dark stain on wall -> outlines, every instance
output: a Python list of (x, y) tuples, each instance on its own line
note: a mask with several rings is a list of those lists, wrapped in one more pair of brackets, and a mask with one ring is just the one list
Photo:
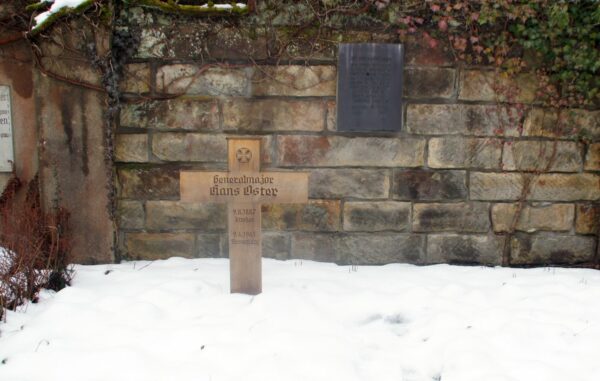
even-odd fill
[(82, 170), (85, 176), (89, 175), (88, 154), (88, 128), (86, 114), (86, 102), (84, 98), (83, 94), (81, 94), (80, 99), (81, 104), (82, 122), (82, 147), (81, 154)]
[(4, 72), (11, 78), (12, 82), (12, 87), (15, 92), (21, 97), (26, 98), (30, 98), (33, 94), (33, 80), (30, 66), (25, 64), (2, 62), (4, 63), (0, 63), (0, 72)]
[(69, 153), (72, 155), (74, 151), (73, 142), (73, 109), (72, 111), (73, 103), (73, 97), (68, 93), (62, 92), (63, 101), (61, 105), (61, 116), (63, 128), (67, 139), (66, 143), (68, 147)]

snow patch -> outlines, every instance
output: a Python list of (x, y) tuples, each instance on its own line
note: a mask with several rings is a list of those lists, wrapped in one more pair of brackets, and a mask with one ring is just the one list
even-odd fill
[(36, 25), (34, 29), (40, 26), (46, 21), (49, 16), (59, 11), (64, 8), (75, 8), (81, 5), (88, 0), (56, 0), (52, 1), (48, 1), (53, 3), (49, 10), (39, 14), (35, 17)]
[(166, 261), (121, 263), (117, 265), (77, 266), (73, 285), (55, 293), (42, 291), (39, 303), (29, 305), (26, 311), (8, 312), (7, 323), (0, 325), (0, 380), (82, 380), (307, 381), (372, 381), (477, 381), (486, 380), (509, 381), (600, 381), (598, 350), (600, 335), (600, 272), (586, 269), (527, 269), (464, 267), (441, 265), (421, 267), (408, 265), (358, 266), (354, 272), (348, 267), (305, 261), (263, 260), (264, 292), (256, 296), (229, 294), (229, 262), (224, 259), (171, 259)]

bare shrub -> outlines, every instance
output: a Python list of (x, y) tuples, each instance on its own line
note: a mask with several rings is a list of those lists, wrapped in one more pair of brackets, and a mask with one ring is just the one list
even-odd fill
[(4, 248), (0, 253), (0, 319), (5, 318), (6, 309), (14, 309), (28, 300), (35, 302), (41, 288), (59, 290), (70, 284), (72, 277), (72, 270), (68, 266), (67, 260), (69, 251), (68, 226), (69, 213), (64, 209), (57, 206), (46, 211), (42, 208), (37, 175), (29, 184), (25, 184), (14, 174), (0, 198), (0, 247)]

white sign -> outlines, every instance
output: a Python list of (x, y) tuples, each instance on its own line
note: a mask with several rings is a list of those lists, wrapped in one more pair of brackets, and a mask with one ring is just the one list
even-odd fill
[(12, 122), (11, 106), (10, 87), (5, 85), (0, 85), (0, 172), (11, 172), (13, 167), (14, 157), (13, 141)]

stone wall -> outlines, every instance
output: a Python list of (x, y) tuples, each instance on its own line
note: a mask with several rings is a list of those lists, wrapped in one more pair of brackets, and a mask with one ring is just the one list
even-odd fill
[[(309, 204), (263, 206), (263, 255), (282, 259), (297, 258), (355, 264), (414, 263), (463, 263), (500, 264), (508, 231), (514, 226), (517, 232), (507, 241), (513, 265), (566, 264), (589, 264), (597, 260), (600, 212), (600, 111), (572, 110), (559, 115), (536, 104), (534, 76), (525, 74), (512, 81), (497, 76), (490, 68), (455, 66), (451, 53), (442, 45), (432, 49), (416, 38), (406, 42), (405, 69), (404, 129), (398, 133), (344, 133), (336, 131), (336, 49), (308, 52), (293, 39), (282, 52), (297, 60), (273, 62), (273, 50), (277, 50), (279, 29), (257, 34), (251, 16), (235, 28), (206, 20), (168, 15), (139, 8), (126, 8), (116, 30), (140, 43), (126, 66), (121, 88), (127, 100), (122, 106), (115, 144), (118, 208), (118, 258), (149, 259), (172, 257), (222, 257), (227, 255), (226, 212), (222, 204), (182, 204), (179, 200), (179, 171), (183, 169), (226, 170), (226, 136), (262, 136), (262, 168), (310, 171)], [(397, 35), (349, 30), (335, 40), (347, 42), (397, 42)], [(513, 221), (524, 188), (529, 190), (518, 221)], [(509, 96), (506, 88), (518, 88), (515, 96)]]

